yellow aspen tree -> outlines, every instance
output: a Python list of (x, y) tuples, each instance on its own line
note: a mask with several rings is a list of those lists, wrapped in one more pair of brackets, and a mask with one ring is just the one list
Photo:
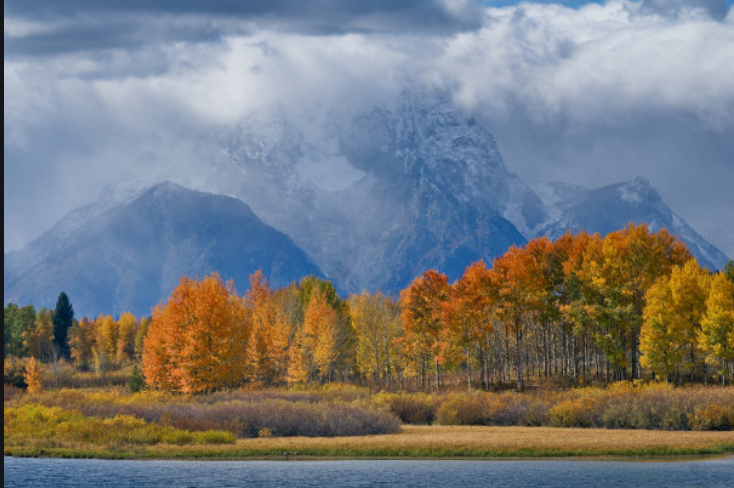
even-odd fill
[(52, 360), (54, 356), (53, 345), (53, 312), (44, 308), (39, 311), (32, 326), (22, 332), (23, 341), (23, 345), (29, 356), (37, 358), (41, 361), (48, 361)]
[(147, 335), (148, 329), (150, 322), (150, 318), (141, 318), (136, 331), (134, 348), (136, 360), (141, 360), (143, 352), (143, 349), (145, 338)]
[(132, 360), (134, 356), (135, 346), (135, 339), (137, 323), (136, 317), (131, 312), (126, 312), (122, 314), (117, 322), (117, 327), (118, 333), (116, 351), (116, 363), (120, 365)]
[(680, 338), (675, 336), (677, 329), (674, 324), (675, 320), (672, 308), (673, 297), (668, 276), (664, 276), (649, 289), (646, 295), (646, 304), (643, 314), (643, 323), (640, 335), (640, 350), (642, 354), (640, 360), (642, 367), (649, 369), (657, 376), (664, 378), (668, 383), (680, 362), (685, 352), (682, 347)]
[(585, 261), (586, 271), (592, 285), (596, 290), (597, 299), (594, 304), (595, 320), (597, 325), (596, 340), (614, 367), (616, 379), (626, 379), (626, 367), (630, 366), (632, 379), (639, 379), (639, 339), (645, 302), (645, 294), (659, 277), (669, 274), (673, 266), (681, 265), (690, 260), (691, 256), (685, 245), (664, 229), (654, 233), (650, 232), (647, 224), (637, 225), (630, 223), (626, 228), (609, 234), (603, 239), (601, 253), (596, 259)]
[(307, 385), (311, 378), (311, 373), (313, 369), (313, 361), (310, 349), (306, 344), (307, 340), (302, 327), (296, 334), (288, 350), (288, 365), (286, 379), (289, 385)]
[(313, 363), (321, 377), (322, 382), (330, 381), (332, 367), (338, 356), (337, 343), (338, 323), (338, 317), (336, 312), (330, 305), (323, 294), (316, 294), (310, 298), (309, 304), (305, 312), (303, 328), (306, 348), (310, 349), (313, 359)]
[(94, 357), (94, 350), (96, 339), (95, 323), (84, 316), (82, 319), (74, 324), (70, 330), (69, 337), (69, 343), (71, 351), (71, 357), (75, 360), (77, 367), (84, 370), (88, 369), (92, 366)]
[(96, 350), (96, 355), (100, 356), (105, 355), (110, 361), (114, 361), (117, 355), (117, 345), (119, 334), (118, 325), (111, 315), (100, 315), (95, 321), (96, 331), (97, 329)]
[(673, 301), (668, 305), (674, 310), (674, 335), (679, 342), (679, 347), (685, 352), (682, 356), (680, 366), (682, 371), (690, 373), (692, 382), (695, 378), (696, 365), (700, 362), (697, 357), (698, 350), (697, 346), (699, 333), (701, 329), (701, 322), (706, 311), (706, 300), (709, 294), (711, 277), (709, 273), (701, 267), (695, 259), (691, 259), (682, 266), (676, 266), (672, 268), (670, 276), (670, 287)]
[(706, 311), (701, 323), (701, 329), (698, 334), (698, 347), (705, 355), (708, 363), (719, 367), (722, 383), (725, 384), (729, 368), (734, 359), (734, 283), (728, 279), (726, 275), (720, 272), (713, 276), (709, 294), (706, 301)]
[(287, 313), (276, 309), (275, 317), (271, 335), (271, 349), (270, 353), (272, 361), (274, 375), (273, 382), (279, 383), (285, 380), (287, 374), (289, 358), (289, 348), (293, 326)]
[(32, 355), (25, 368), (24, 379), (26, 383), (28, 393), (32, 394), (41, 392), (43, 388), (42, 383), (42, 371), (40, 365)]
[(363, 377), (371, 378), (381, 385), (383, 378), (389, 386), (393, 372), (393, 364), (397, 355), (395, 351), (395, 341), (400, 335), (399, 308), (393, 301), (379, 292), (371, 294), (365, 291), (361, 295), (350, 295), (349, 302), (351, 322), (356, 340), (355, 358), (357, 369)]

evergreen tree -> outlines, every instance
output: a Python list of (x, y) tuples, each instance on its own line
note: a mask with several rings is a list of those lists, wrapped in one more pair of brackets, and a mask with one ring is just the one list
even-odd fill
[(61, 292), (57, 301), (56, 308), (53, 317), (53, 322), (54, 346), (61, 358), (70, 359), (70, 348), (68, 342), (68, 330), (72, 325), (74, 316), (74, 312), (66, 292)]
[(727, 264), (724, 269), (724, 273), (727, 278), (733, 283), (734, 283), (734, 260), (730, 260)]

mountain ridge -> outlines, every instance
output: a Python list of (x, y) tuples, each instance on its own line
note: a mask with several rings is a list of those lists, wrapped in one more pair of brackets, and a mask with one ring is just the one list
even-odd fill
[[(184, 188), (168, 181), (151, 186), (134, 199), (99, 214), (81, 226), (62, 248), (48, 251), (41, 259), (16, 266), (15, 274), (4, 273), (5, 302), (12, 301), (50, 307), (61, 289), (73, 297), (76, 310), (87, 314), (133, 312), (146, 316), (155, 304), (166, 298), (181, 276), (205, 275), (217, 270), (224, 279), (234, 279), (236, 286), (245, 287), (250, 274), (261, 267), (275, 286), (282, 286), (305, 275), (322, 273), (288, 237), (261, 222), (246, 204), (230, 197), (208, 194)], [(43, 235), (35, 246), (55, 245), (55, 241), (44, 242)], [(5, 255), (6, 262), (14, 257)]]
[[(129, 205), (162, 181), (180, 185), (209, 196), (227, 198), (248, 208), (237, 215), (247, 221), (259, 221), (271, 236), (278, 233), (303, 266), (296, 268), (329, 277), (341, 293), (379, 290), (393, 296), (429, 267), (445, 272), (451, 280), (457, 279), (471, 262), (482, 259), (489, 263), (512, 245), (522, 245), (537, 236), (559, 237), (568, 230), (607, 233), (625, 227), (629, 222), (648, 223), (653, 231), (664, 227), (680, 237), (705, 266), (722, 268), (728, 257), (706, 241), (668, 207), (649, 181), (640, 178), (592, 189), (566, 183), (527, 183), (506, 167), (493, 136), (472, 117), (455, 108), (447, 94), (438, 90), (405, 90), (398, 98), (375, 106), (327, 110), (318, 116), (298, 117), (282, 106), (272, 106), (244, 117), (233, 129), (207, 142), (218, 149), (208, 158), (194, 161), (194, 167), (156, 167), (152, 175), (130, 179), (102, 192), (98, 201), (70, 213), (44, 235), (20, 251), (5, 254), (5, 299), (27, 295), (13, 294), (14, 278), (78, 242), (77, 233), (100, 216)], [(211, 251), (225, 245), (218, 241), (209, 249), (195, 239), (196, 229), (191, 229), (187, 239), (167, 244), (201, 258), (198, 269), (193, 263), (175, 269), (181, 274), (212, 265)], [(238, 234), (242, 248), (255, 246), (258, 237)], [(238, 256), (228, 250), (229, 260), (221, 266), (237, 267)], [(199, 232), (206, 236), (208, 222), (201, 219)], [(198, 214), (189, 203), (180, 202), (193, 216)], [(171, 286), (173, 278), (150, 277)], [(112, 274), (124, 282), (124, 272), (113, 270)], [(187, 257), (176, 254), (174, 261), (182, 263)], [(119, 286), (112, 281), (105, 286), (114, 291)], [(246, 278), (238, 278), (237, 285), (246, 286)], [(274, 285), (282, 284), (275, 269)]]

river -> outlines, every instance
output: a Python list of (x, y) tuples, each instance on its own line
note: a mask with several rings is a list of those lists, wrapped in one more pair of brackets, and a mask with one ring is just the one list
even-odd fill
[(80, 487), (162, 487), (173, 488), (206, 487), (374, 487), (398, 486), (403, 487), (521, 487), (540, 486), (552, 488), (585, 487), (705, 487), (710, 488), (734, 486), (734, 457), (687, 461), (655, 461), (507, 460), (477, 461), (471, 460), (405, 460), (275, 461), (120, 461), (22, 458), (4, 457), (4, 484), (5, 488)]

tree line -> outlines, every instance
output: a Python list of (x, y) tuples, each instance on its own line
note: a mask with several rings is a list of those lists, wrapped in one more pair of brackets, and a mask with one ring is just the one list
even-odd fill
[[(250, 289), (242, 296), (216, 273), (202, 279), (184, 277), (166, 302), (155, 307), (150, 318), (138, 318), (127, 312), (116, 320), (109, 316), (71, 321), (68, 327), (68, 358), (80, 368), (102, 371), (140, 361), (148, 386), (174, 391), (200, 392), (251, 384), (268, 386), (342, 382), (366, 383), (385, 388), (434, 388), (462, 382), (470, 388), (524, 387), (530, 383), (578, 384), (603, 383), (626, 379), (653, 378), (671, 382), (703, 382), (731, 378), (734, 361), (734, 263), (730, 262), (724, 271), (713, 273), (701, 267), (683, 244), (666, 231), (650, 232), (646, 225), (632, 225), (606, 236), (568, 233), (555, 241), (537, 237), (523, 247), (514, 246), (488, 266), (482, 260), (471, 264), (455, 283), (434, 269), (421, 274), (395, 298), (367, 291), (342, 298), (329, 281), (311, 276), (281, 289), (272, 289), (261, 271), (250, 276)], [(44, 362), (64, 357), (63, 340), (53, 327), (55, 312), (11, 305), (5, 307), (5, 355), (33, 356)]]

